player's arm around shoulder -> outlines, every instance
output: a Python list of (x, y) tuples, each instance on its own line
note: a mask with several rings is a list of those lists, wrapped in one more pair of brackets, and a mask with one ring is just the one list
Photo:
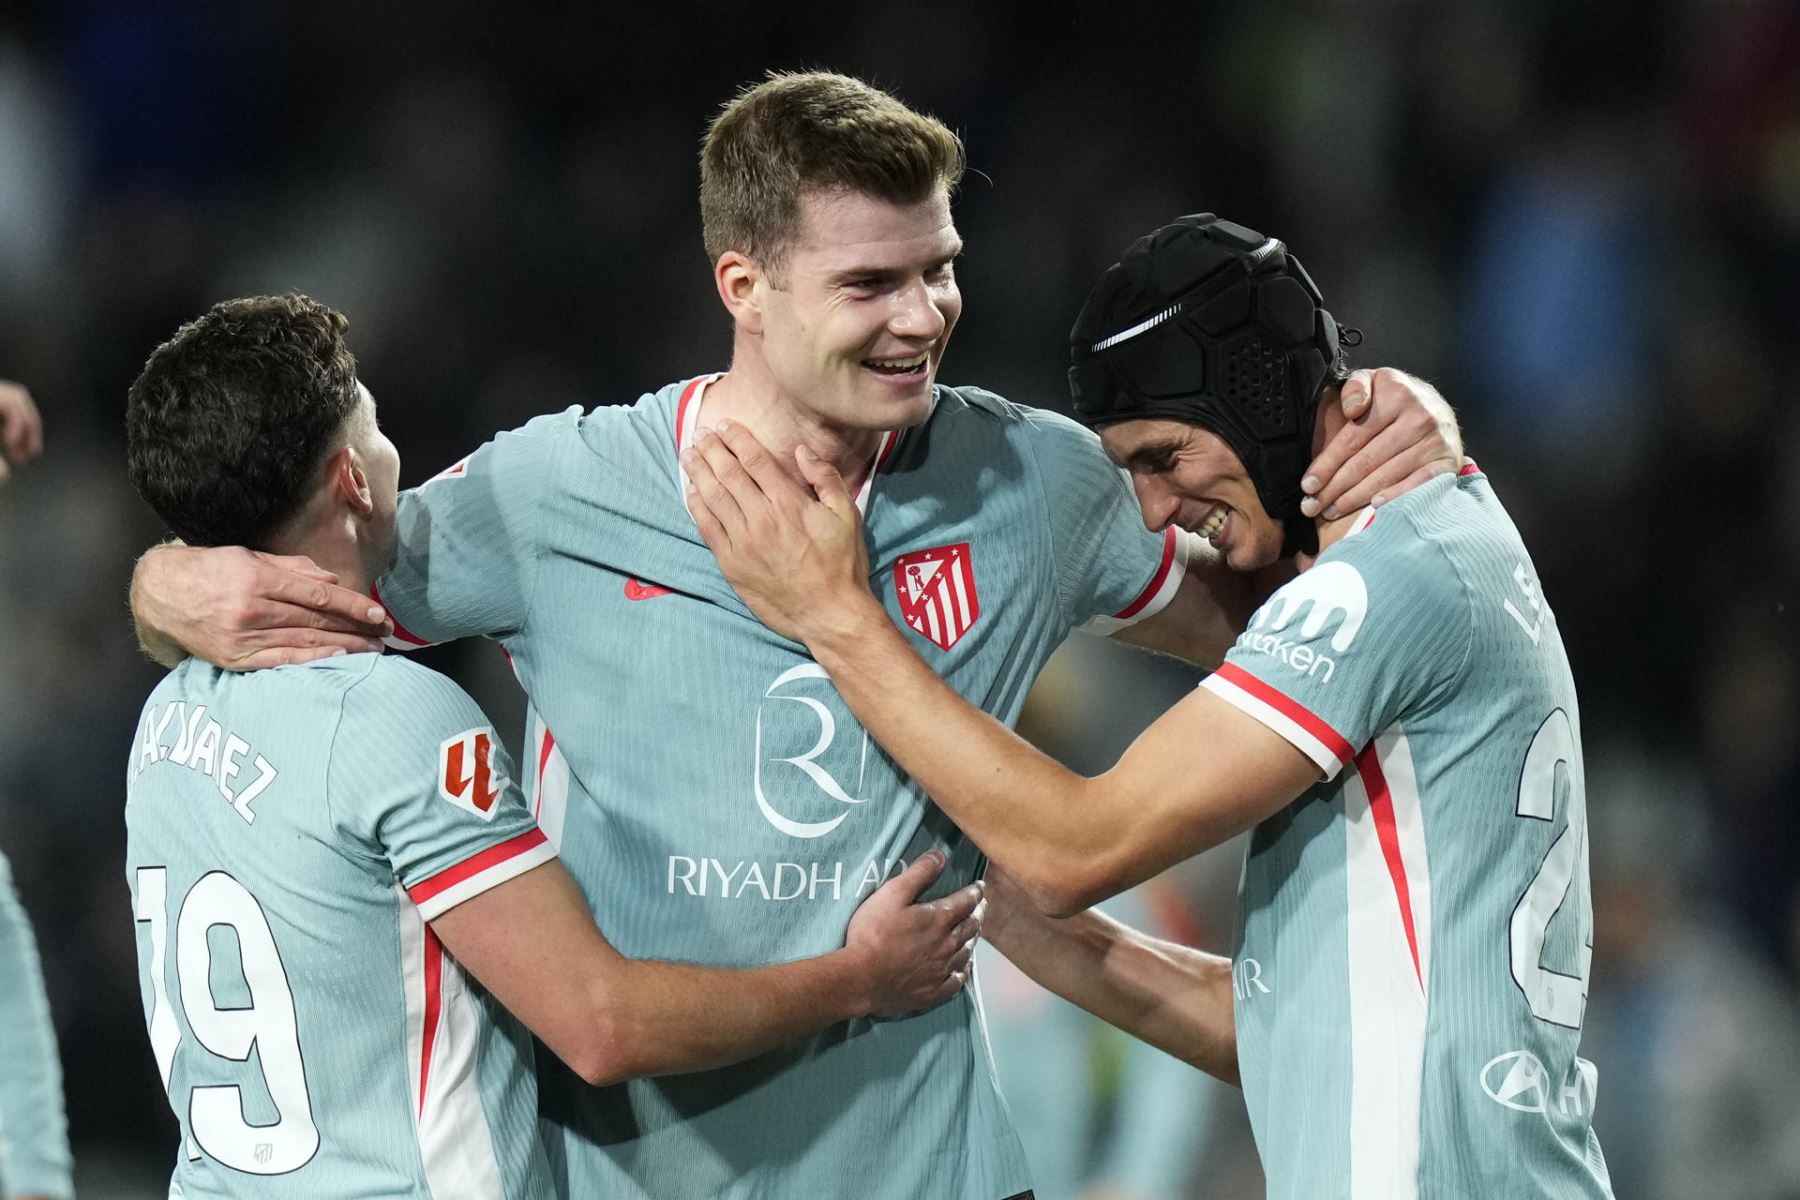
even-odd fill
[[(240, 547), (192, 547), (169, 541), (144, 553), (134, 568), (129, 599), (140, 646), (149, 657), (170, 668), (190, 654), (232, 671), (308, 662), (335, 654), (382, 649), (384, 641), (403, 650), (426, 640), (399, 637), (386, 603), (339, 584), (339, 578), (303, 556), (277, 555)], [(395, 562), (382, 581), (386, 592), (406, 610), (409, 626), (434, 629), (434, 642), (498, 629), (528, 591), (520, 576), (534, 560), (531, 519), (548, 476), (544, 463), (558, 434), (577, 428), (579, 409), (538, 418), (495, 439), (399, 498)], [(434, 577), (424, 569), (435, 545), (440, 568)], [(460, 480), (471, 486), (432, 491), (434, 483)], [(434, 620), (433, 601), (452, 616)], [(426, 590), (437, 579), (437, 593)]]
[[(1214, 675), (1150, 726), (1108, 772), (1085, 782), (1008, 748), (1020, 768), (1039, 776), (1018, 788), (1033, 804), (1018, 803), (1010, 821), (998, 794), (985, 801), (986, 815), (944, 805), (1046, 914), (1074, 913), (1265, 820), (1351, 763), (1379, 734), (1450, 695), (1467, 664), (1473, 626), (1468, 588), (1441, 545), (1421, 533), (1407, 511), (1455, 484), (1437, 478), (1411, 502), (1360, 517), (1362, 527), (1270, 597)], [(943, 804), (945, 789), (927, 783)]]
[(1182, 659), (1197, 666), (1212, 668), (1219, 664), (1262, 599), (1293, 575), (1292, 561), (1284, 561), (1255, 572), (1239, 572), (1228, 569), (1221, 558), (1203, 538), (1179, 529), (1170, 531), (1182, 557), (1182, 575), (1167, 604), (1143, 620), (1107, 632), (1117, 640)]
[(230, 670), (248, 670), (310, 661), (336, 654), (379, 650), (392, 627), (383, 608), (364, 594), (338, 586), (338, 577), (302, 556), (282, 556), (236, 547), (192, 547), (171, 541), (152, 548), (137, 561), (131, 581), (129, 602), (140, 646), (152, 660), (172, 668), (191, 655)]

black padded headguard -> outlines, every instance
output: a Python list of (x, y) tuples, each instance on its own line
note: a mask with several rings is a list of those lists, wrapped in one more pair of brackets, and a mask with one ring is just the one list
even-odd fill
[(1300, 513), (1300, 481), (1311, 456), (1316, 409), (1324, 388), (1345, 375), (1343, 345), (1361, 342), (1353, 329), (1346, 343), (1314, 283), (1282, 242), (1207, 213), (1185, 216), (1134, 242), (1095, 285), (1071, 332), (1070, 384), (1076, 416), (1092, 429), (1138, 418), (1168, 418), (1198, 425), (1218, 435), (1241, 459), (1268, 513), (1285, 524), (1285, 553), (1316, 548), (1316, 527)]

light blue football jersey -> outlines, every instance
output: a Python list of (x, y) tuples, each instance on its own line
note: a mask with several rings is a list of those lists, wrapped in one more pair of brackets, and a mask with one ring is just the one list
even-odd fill
[(1272, 1198), (1402, 1200), (1412, 1197), (1610, 1197), (1606, 1167), (1591, 1129), (1597, 1075), (1576, 1053), (1588, 986), (1592, 930), (1579, 717), (1569, 664), (1529, 556), (1483, 475), (1435, 480), (1374, 511), (1259, 609), (1220, 670), (1201, 684), (1287, 739), (1319, 765), (1326, 780), (1254, 830), (1241, 881), (1234, 995), (1240, 1072)]
[(128, 775), (127, 870), (135, 914), (142, 994), (153, 1050), (182, 1131), (170, 1195), (245, 1198), (405, 1197), (420, 1200), (538, 1200), (552, 1194), (535, 1126), (532, 1048), (528, 1033), (446, 956), (426, 923), (450, 908), (555, 856), (516, 789), (503, 749), (477, 705), (448, 679), (397, 657), (365, 654), (246, 674), (223, 672), (192, 658), (169, 674), (149, 697), (138, 728)]
[(65, 1118), (60, 1064), (36, 944), (29, 921), (15, 891), (9, 862), (0, 854), (0, 1065), (0, 1195), (73, 1196), (72, 1173)]
[[(921, 852), (939, 846), (950, 858), (935, 894), (964, 885), (982, 870), (981, 855), (867, 735), (806, 650), (766, 629), (738, 601), (686, 511), (678, 452), (695, 434), (707, 379), (645, 395), (636, 405), (544, 417), (499, 438), (400, 501), (400, 556), (378, 591), (413, 643), (489, 634), (505, 644), (531, 701), (530, 752), (539, 816), (610, 940), (626, 955), (738, 967), (797, 959), (839, 948), (857, 902)], [(540, 1055), (540, 1086), (548, 1149), (566, 1195), (615, 1198), (865, 1196), (997, 1199), (1028, 1187), (1024, 1160), (995, 1081), (975, 999), (967, 992), (933, 1011), (895, 1022), (842, 1024), (787, 1050), (726, 1069), (592, 1088)], [(961, 694), (1010, 724), (1039, 669), (1070, 630), (1098, 616), (1123, 622), (1155, 612), (1178, 586), (1185, 560), (1179, 540), (1146, 532), (1128, 482), (1080, 426), (973, 389), (939, 388), (927, 422), (886, 439), (863, 497), (875, 590), (926, 657)]]

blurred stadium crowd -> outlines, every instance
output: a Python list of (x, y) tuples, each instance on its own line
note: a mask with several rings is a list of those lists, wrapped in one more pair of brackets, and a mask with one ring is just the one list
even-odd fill
[[(825, 66), (862, 75), (959, 130), (972, 168), (957, 209), (967, 311), (944, 377), (1064, 409), (1064, 334), (1091, 280), (1128, 239), (1184, 211), (1215, 210), (1290, 242), (1342, 320), (1365, 330), (1361, 363), (1393, 362), (1433, 379), (1459, 407), (1469, 445), (1521, 526), (1562, 627), (1582, 697), (1598, 932), (1584, 1053), (1601, 1069), (1596, 1123), (1620, 1197), (1800, 1197), (1800, 405), (1800, 369), (1780, 351), (1800, 306), (1800, 8), (1780, 0), (1380, 0), (1186, 5), (1001, 0), (928, 6), (521, 5), (214, 4), (191, 0), (11, 0), (0, 12), (0, 375), (28, 383), (46, 417), (46, 454), (0, 491), (0, 837), (42, 945), (84, 1195), (148, 1195), (174, 1144), (142, 1024), (122, 855), (123, 770), (136, 712), (157, 673), (137, 655), (123, 601), (131, 559), (162, 532), (125, 483), (124, 390), (151, 348), (216, 298), (297, 288), (350, 314), (352, 344), (412, 483), (540, 411), (631, 400), (671, 379), (722, 366), (729, 343), (699, 240), (695, 157), (703, 124), (736, 87), (771, 67)], [(1073, 1086), (1010, 1088), (1022, 1124), (1049, 1130), (1038, 1194), (1144, 1199), (1239, 1194), (1253, 1176), (1236, 1098), (1133, 1057), (990, 964), (987, 999), (1004, 1077), (1060, 1059)], [(1192, 678), (1132, 654), (1081, 645), (1058, 660), (1031, 709), (1031, 729), (1074, 761), (1099, 764)], [(1235, 864), (1221, 857), (1141, 895), (1139, 917), (1222, 945)], [(516, 736), (521, 706), (498, 653), (464, 646), (437, 654)]]

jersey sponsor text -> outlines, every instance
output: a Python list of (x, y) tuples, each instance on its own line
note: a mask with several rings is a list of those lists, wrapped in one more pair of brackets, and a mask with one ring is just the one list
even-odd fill
[(1495, 1056), (1484, 1065), (1479, 1076), (1482, 1090), (1496, 1103), (1519, 1112), (1543, 1114), (1554, 1112), (1564, 1116), (1588, 1116), (1592, 1113), (1597, 1092), (1597, 1074), (1591, 1064), (1579, 1057), (1574, 1060), (1565, 1079), (1553, 1086), (1548, 1069), (1536, 1055), (1527, 1050), (1515, 1050)]
[(1247, 957), (1238, 959), (1233, 965), (1232, 973), (1234, 994), (1239, 1001), (1247, 1001), (1258, 995), (1270, 994), (1271, 989), (1263, 980), (1263, 967), (1259, 960)]
[(906, 861), (898, 858), (884, 860), (871, 858), (858, 863), (841, 861), (771, 861), (740, 860), (732, 862), (705, 856), (670, 855), (667, 863), (666, 894), (723, 900), (741, 900), (829, 902), (865, 896), (905, 869)]
[(1300, 623), (1299, 636), (1306, 639), (1317, 638), (1334, 617), (1339, 618), (1337, 628), (1331, 637), (1331, 647), (1341, 654), (1349, 649), (1368, 616), (1368, 596), (1365, 581), (1357, 568), (1347, 562), (1333, 561), (1318, 564), (1279, 589), (1251, 618), (1250, 629), (1278, 633), (1284, 630), (1305, 612), (1305, 618)]

